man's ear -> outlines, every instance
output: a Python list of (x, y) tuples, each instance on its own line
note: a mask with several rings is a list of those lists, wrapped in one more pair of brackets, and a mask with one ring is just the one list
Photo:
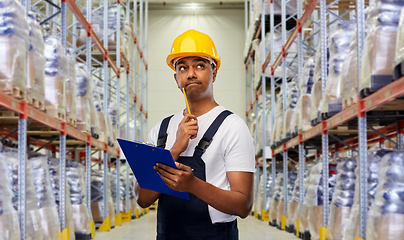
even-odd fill
[(179, 83), (178, 78), (177, 80), (177, 75), (178, 74), (174, 73), (174, 80), (176, 81), (177, 85), (178, 88), (181, 89)]
[(213, 74), (212, 72), (213, 76), (213, 84), (215, 82), (217, 74), (217, 69), (215, 66), (213, 69)]

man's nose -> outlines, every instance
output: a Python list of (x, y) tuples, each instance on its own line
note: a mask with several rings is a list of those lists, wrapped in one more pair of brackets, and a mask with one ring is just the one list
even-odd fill
[(195, 71), (193, 67), (189, 67), (187, 78), (189, 79), (197, 77), (196, 76)]

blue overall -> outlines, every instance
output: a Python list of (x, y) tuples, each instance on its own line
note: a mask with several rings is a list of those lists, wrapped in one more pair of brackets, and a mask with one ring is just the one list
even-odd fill
[[(208, 205), (191, 193), (189, 193), (190, 201), (164, 194), (161, 194), (158, 205), (157, 220), (157, 240), (231, 240), (238, 239), (237, 221), (212, 224), (208, 209)], [(178, 162), (188, 166), (194, 169), (193, 174), (201, 180), (206, 181), (205, 164), (201, 157), (211, 143), (213, 137), (224, 120), (228, 116), (233, 113), (226, 110), (221, 113), (214, 121), (208, 129), (196, 147), (192, 157), (179, 157)], [(167, 138), (167, 130), (169, 122), (172, 116), (163, 120), (160, 127), (157, 144), (160, 147), (164, 148)]]

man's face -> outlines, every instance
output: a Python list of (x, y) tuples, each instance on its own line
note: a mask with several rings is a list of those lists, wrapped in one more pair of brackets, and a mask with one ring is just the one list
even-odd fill
[(176, 81), (179, 89), (185, 88), (188, 97), (191, 101), (201, 99), (213, 94), (213, 83), (216, 77), (217, 71), (216, 67), (213, 67), (208, 60), (200, 57), (187, 57), (179, 60), (175, 67), (177, 72), (173, 75)]

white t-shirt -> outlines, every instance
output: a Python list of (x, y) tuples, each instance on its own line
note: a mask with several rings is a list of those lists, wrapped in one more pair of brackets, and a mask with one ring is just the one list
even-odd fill
[[(225, 190), (230, 190), (230, 186), (226, 172), (231, 171), (255, 172), (254, 142), (246, 124), (240, 117), (235, 114), (230, 114), (223, 122), (214, 136), (210, 145), (202, 156), (202, 160), (205, 162), (206, 172), (206, 182)], [(208, 112), (198, 117), (198, 122), (199, 130), (196, 138), (189, 141), (188, 149), (179, 156), (189, 157), (193, 156), (195, 148), (207, 130), (219, 114), (226, 109), (221, 106), (217, 106)], [(181, 111), (173, 116), (170, 121), (167, 132), (168, 134), (166, 145), (166, 149), (171, 149), (176, 139), (176, 134), (179, 124), (183, 118), (183, 112)], [(224, 222), (229, 222), (235, 220), (236, 216), (223, 213), (210, 206), (208, 206), (210, 216), (213, 223)], [(149, 135), (149, 143), (156, 145), (161, 122), (159, 122), (151, 131)]]

